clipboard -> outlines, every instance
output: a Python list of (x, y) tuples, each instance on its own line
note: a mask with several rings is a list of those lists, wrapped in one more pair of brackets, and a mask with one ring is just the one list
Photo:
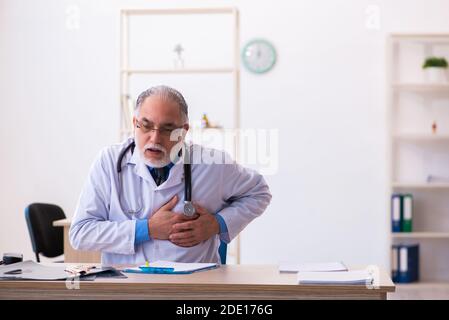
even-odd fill
[(204, 271), (217, 268), (219, 266), (215, 263), (183, 263), (168, 261), (156, 261), (156, 262), (134, 268), (129, 268), (122, 271), (128, 273), (156, 274), (190, 274), (195, 272)]

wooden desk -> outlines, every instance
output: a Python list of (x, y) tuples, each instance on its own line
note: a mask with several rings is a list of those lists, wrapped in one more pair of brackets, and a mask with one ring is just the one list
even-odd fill
[(387, 299), (387, 292), (395, 292), (395, 287), (388, 275), (384, 271), (380, 271), (380, 286), (376, 289), (369, 289), (364, 286), (308, 286), (296, 284), (296, 274), (280, 274), (276, 265), (226, 265), (216, 269), (185, 275), (126, 274), (129, 279), (116, 279), (106, 278), (67, 284), (73, 288), (79, 284), (79, 289), (67, 289), (65, 281), (0, 281), (0, 299), (267, 299), (271, 300), (280, 299)]
[(62, 227), (64, 228), (63, 232), (64, 236), (64, 262), (69, 263), (82, 263), (80, 262), (89, 263), (101, 263), (101, 252), (85, 251), (75, 250), (71, 245), (69, 239), (69, 232), (71, 221), (67, 219), (63, 219), (61, 220), (57, 220), (53, 222), (53, 227)]

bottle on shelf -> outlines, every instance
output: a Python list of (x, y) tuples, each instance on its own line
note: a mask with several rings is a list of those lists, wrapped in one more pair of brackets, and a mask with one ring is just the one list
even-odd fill
[(201, 128), (210, 128), (210, 124), (207, 116), (204, 112), (201, 120)]

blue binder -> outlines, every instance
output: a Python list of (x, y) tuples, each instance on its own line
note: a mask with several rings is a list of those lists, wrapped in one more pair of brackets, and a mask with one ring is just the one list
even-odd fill
[(414, 282), (419, 280), (419, 244), (399, 244), (398, 247), (399, 255), (398, 274), (397, 283), (407, 283)]
[(392, 245), (392, 276), (392, 281), (396, 283), (397, 282), (399, 281), (399, 247), (401, 246), (396, 245)]
[(403, 216), (403, 198), (401, 194), (393, 194), (391, 197), (391, 214), (392, 228), (392, 232), (401, 232), (401, 228)]

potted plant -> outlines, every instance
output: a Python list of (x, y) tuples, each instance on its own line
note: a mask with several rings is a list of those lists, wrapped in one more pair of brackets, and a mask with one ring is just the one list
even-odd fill
[(443, 57), (427, 57), (422, 67), (425, 70), (427, 78), (428, 81), (434, 83), (439, 83), (446, 82), (447, 80), (447, 72), (448, 64), (445, 58)]

